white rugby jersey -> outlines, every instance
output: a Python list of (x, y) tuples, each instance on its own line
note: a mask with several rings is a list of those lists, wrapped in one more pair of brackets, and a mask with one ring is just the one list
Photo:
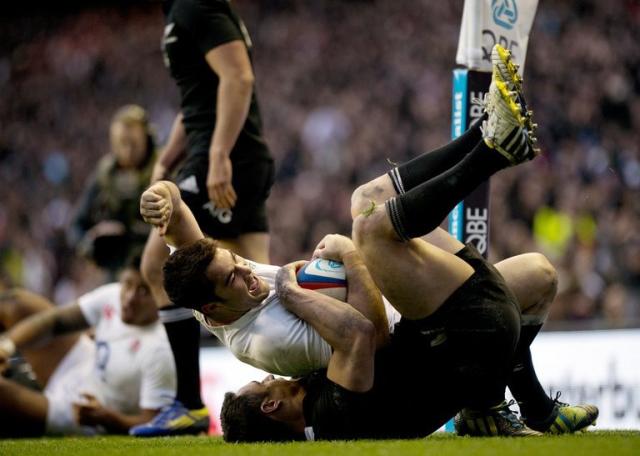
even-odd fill
[(112, 283), (100, 287), (80, 297), (78, 303), (88, 323), (95, 328), (95, 361), (91, 383), (87, 389), (106, 407), (128, 414), (138, 413), (142, 409), (158, 409), (173, 402), (176, 391), (176, 369), (172, 353), (166, 333), (162, 324), (158, 320), (146, 326), (129, 325), (122, 322), (120, 314), (120, 283)]
[[(257, 275), (266, 281), (270, 288), (270, 293), (261, 304), (230, 324), (217, 326), (211, 325), (202, 313), (194, 311), (195, 317), (207, 330), (213, 334), (240, 360), (255, 367), (277, 375), (296, 377), (304, 375), (318, 369), (327, 367), (332, 351), (331, 347), (311, 325), (285, 309), (275, 292), (275, 278), (280, 267), (276, 266), (261, 264), (245, 260)], [(401, 316), (385, 299), (385, 305), (391, 330)]]

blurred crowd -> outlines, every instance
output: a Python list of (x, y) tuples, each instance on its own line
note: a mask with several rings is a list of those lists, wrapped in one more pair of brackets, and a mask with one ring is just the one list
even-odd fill
[[(277, 178), (268, 205), (272, 236), (271, 257), (275, 265), (308, 257), (324, 233), (350, 233), (349, 196), (357, 185), (388, 170), (389, 163), (400, 162), (449, 141), (451, 117), (451, 82), (463, 3), (420, 0), (368, 1), (236, 0), (253, 40), (255, 71), (266, 136), (277, 163)], [(584, 326), (616, 327), (640, 324), (640, 24), (640, 1), (615, 1), (541, 0), (529, 44), (524, 89), (540, 127), (537, 135), (544, 156), (524, 166), (502, 172), (491, 181), (491, 260), (536, 250), (547, 254), (560, 273), (559, 294), (550, 319), (577, 322)], [(0, 21), (0, 271), (3, 284), (19, 284), (64, 303), (106, 279), (103, 272), (79, 256), (67, 233), (84, 184), (101, 156), (109, 152), (109, 121), (121, 105), (135, 103), (147, 109), (159, 145), (166, 139), (178, 104), (177, 92), (162, 63), (160, 48), (163, 20), (160, 3), (146, 2), (126, 7), (95, 7), (74, 11), (15, 12)]]

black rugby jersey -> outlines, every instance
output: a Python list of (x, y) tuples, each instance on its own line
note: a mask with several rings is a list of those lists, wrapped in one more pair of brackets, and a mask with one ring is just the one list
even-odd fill
[[(184, 126), (188, 137), (188, 155), (208, 154), (209, 148), (216, 120), (217, 93), (219, 80), (216, 74), (207, 63), (205, 56), (210, 50), (220, 45), (237, 40), (242, 40), (250, 53), (251, 48), (251, 40), (243, 23), (225, 0), (176, 0), (166, 3), (166, 24), (162, 44), (165, 63), (180, 90)], [(269, 158), (269, 152), (262, 135), (262, 124), (259, 109), (254, 90), (247, 119), (231, 153), (231, 159), (235, 161), (258, 158)]]

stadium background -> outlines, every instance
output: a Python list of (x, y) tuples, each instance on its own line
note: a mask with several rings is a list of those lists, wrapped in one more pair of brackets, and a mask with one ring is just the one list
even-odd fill
[[(273, 262), (277, 264), (308, 257), (315, 243), (327, 232), (349, 233), (349, 194), (356, 185), (387, 170), (387, 160), (398, 162), (448, 141), (450, 127), (451, 81), (463, 2), (395, 1), (236, 1), (235, 5), (244, 18), (254, 42), (255, 71), (267, 139), (277, 161), (277, 181), (269, 201)], [(600, 328), (638, 326), (640, 314), (640, 2), (636, 0), (598, 1), (541, 0), (529, 44), (525, 89), (540, 126), (538, 137), (545, 156), (528, 165), (504, 172), (492, 180), (490, 258), (495, 260), (536, 249), (548, 255), (560, 272), (560, 292), (550, 318), (557, 328)], [(108, 152), (108, 123), (117, 106), (134, 102), (148, 109), (161, 145), (166, 138), (178, 103), (177, 91), (162, 63), (159, 42), (164, 24), (159, 1), (63, 2), (54, 6), (28, 1), (8, 7), (0, 19), (0, 264), (3, 286), (19, 284), (63, 303), (103, 281), (103, 275), (75, 255), (65, 236), (70, 214), (85, 181), (99, 157)]]
[[(434, 2), (425, 0), (366, 1), (235, 0), (253, 38), (255, 69), (267, 140), (277, 161), (277, 181), (269, 201), (273, 262), (277, 264), (309, 256), (316, 242), (327, 232), (349, 233), (349, 196), (354, 186), (389, 169), (386, 161), (399, 162), (448, 141), (451, 121), (451, 71), (454, 65), (463, 1)], [(546, 329), (602, 329), (640, 326), (640, 27), (640, 3), (636, 0), (594, 1), (540, 0), (528, 50), (525, 90), (540, 126), (539, 139), (544, 155), (532, 163), (500, 174), (492, 180), (490, 258), (496, 260), (534, 249), (546, 253), (560, 272), (560, 291)], [(161, 145), (166, 138), (178, 104), (177, 90), (163, 66), (159, 43), (164, 25), (159, 1), (58, 2), (53, 5), (28, 0), (6, 7), (0, 21), (0, 286), (21, 285), (64, 303), (106, 280), (101, 273), (76, 255), (65, 234), (74, 205), (98, 158), (109, 151), (108, 126), (113, 112), (122, 104), (137, 103), (148, 109)], [(636, 359), (619, 347), (639, 347), (637, 329), (620, 343), (603, 346), (615, 337), (594, 333), (594, 339), (545, 339), (533, 349), (546, 354), (541, 364), (556, 377), (549, 381), (569, 393), (563, 399), (593, 399), (610, 417), (636, 413), (640, 397)], [(208, 350), (203, 375), (206, 388), (230, 387), (219, 378), (220, 361)], [(562, 355), (575, 357), (584, 369), (585, 383), (571, 365), (559, 371), (556, 363), (565, 363)], [(575, 356), (577, 342), (600, 349)], [(559, 353), (558, 345), (573, 345), (574, 352)]]

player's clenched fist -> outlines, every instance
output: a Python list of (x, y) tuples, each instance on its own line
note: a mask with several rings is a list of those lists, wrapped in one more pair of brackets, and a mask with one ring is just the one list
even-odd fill
[(173, 183), (166, 181), (159, 181), (147, 189), (142, 195), (140, 201), (140, 212), (144, 220), (148, 223), (158, 228), (161, 236), (166, 234), (167, 227), (173, 213), (176, 196), (176, 191), (179, 199), (179, 192)]
[(353, 242), (350, 238), (336, 234), (329, 234), (322, 239), (316, 247), (313, 254), (313, 258), (321, 258), (338, 261), (342, 262), (345, 255), (355, 250), (355, 246)]

